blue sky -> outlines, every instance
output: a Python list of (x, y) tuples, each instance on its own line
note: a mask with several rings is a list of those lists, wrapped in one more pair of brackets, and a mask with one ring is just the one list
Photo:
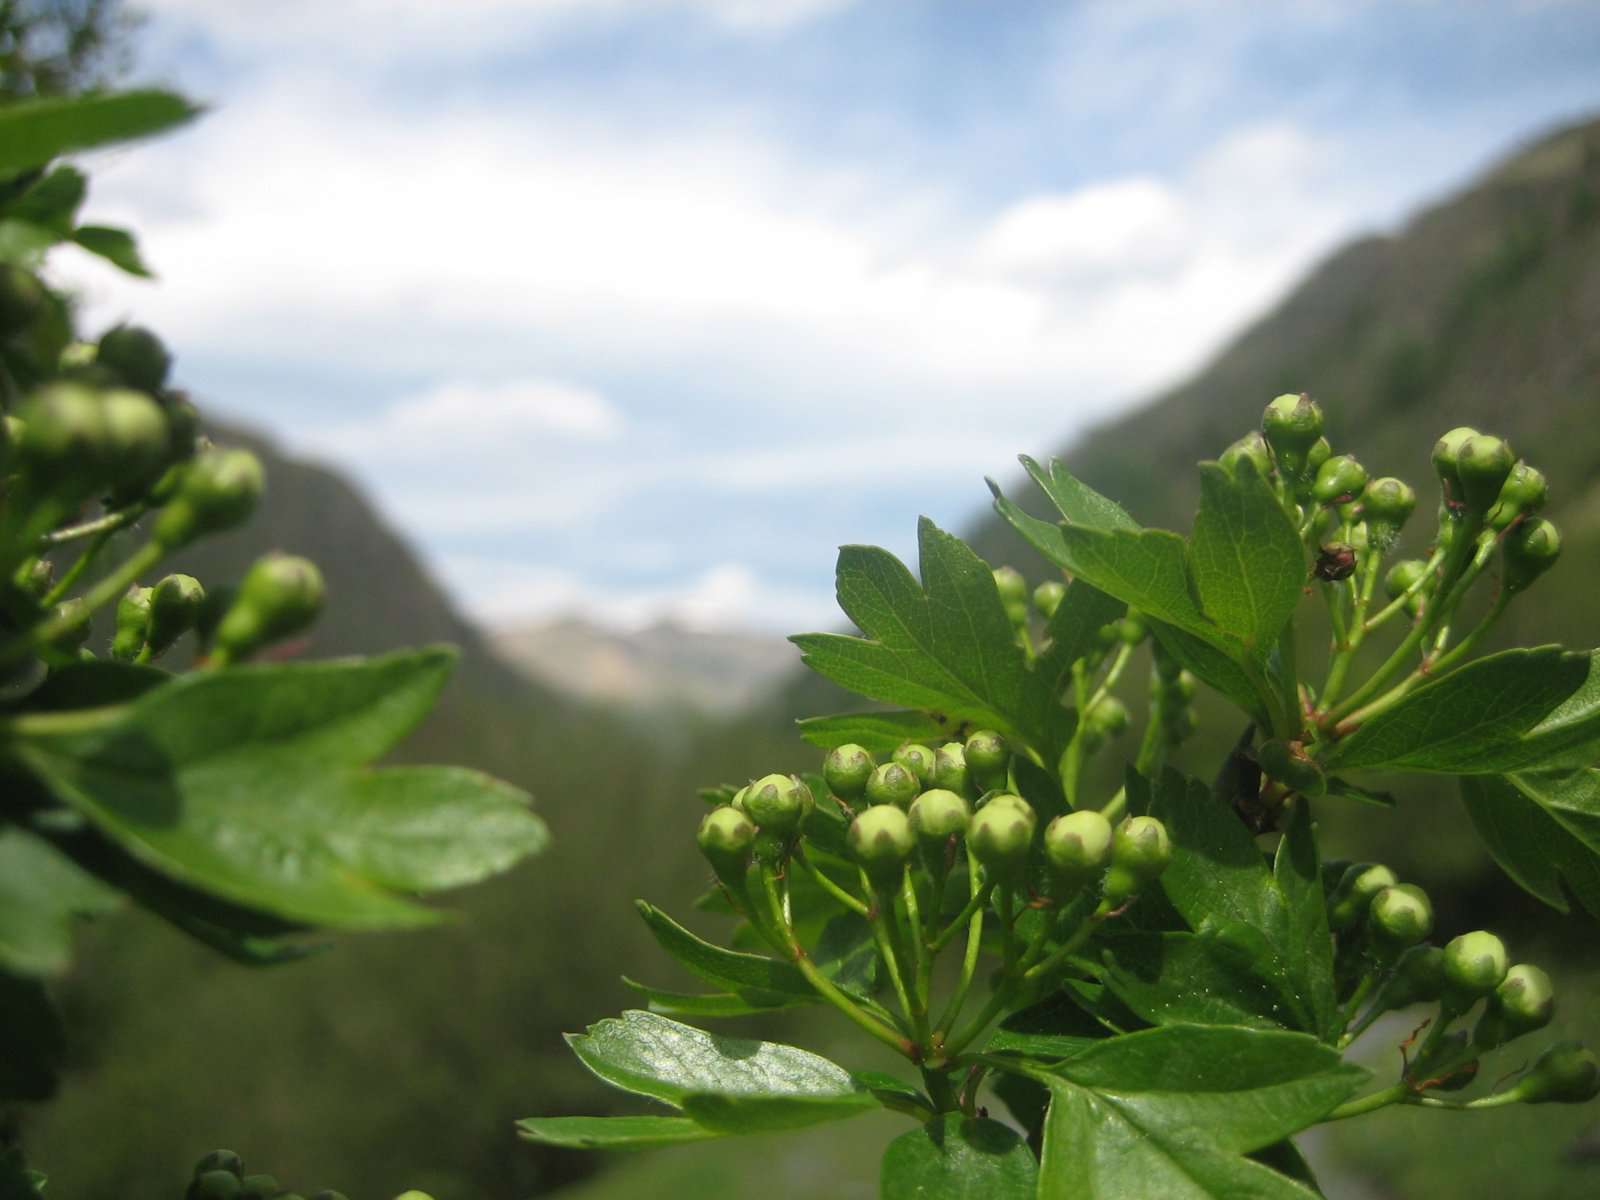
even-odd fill
[(147, 0), (139, 75), (174, 83), (214, 106), (206, 120), (170, 140), (102, 156), (89, 212), (138, 227), (160, 283), (127, 283), (76, 261), (61, 270), (86, 293), (91, 321), (143, 320), (165, 333), (201, 403), (352, 474), (470, 612), (501, 624), (577, 610), (625, 626), (661, 619), (786, 631), (834, 624), (831, 566), (839, 542), (873, 542), (909, 556), (919, 512), (959, 529), (985, 504), (984, 474), (1009, 475), (1016, 451), (1042, 454), (1185, 375), (1345, 237), (1389, 228), (1547, 125), (1600, 111), (1600, 5), (1592, 3), (998, 3), (883, 0)]

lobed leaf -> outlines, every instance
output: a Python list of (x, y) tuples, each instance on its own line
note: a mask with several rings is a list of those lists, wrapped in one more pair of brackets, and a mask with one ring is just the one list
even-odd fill
[(1593, 915), (1600, 919), (1600, 770), (1592, 769), (1524, 773), (1506, 776), (1463, 776), (1460, 781), (1464, 803), (1473, 823), (1499, 865), (1526, 891), (1563, 913), (1569, 911), (1568, 891)]
[(954, 722), (941, 721), (920, 710), (852, 713), (799, 719), (796, 723), (801, 737), (811, 745), (830, 750), (844, 744), (857, 743), (880, 760), (907, 741), (941, 744), (953, 738), (959, 726)]
[(948, 1112), (918, 1129), (895, 1138), (886, 1149), (881, 1166), (879, 1200), (920, 1200), (936, 1196), (940, 1200), (1033, 1200), (1038, 1178), (1038, 1165), (1023, 1139), (1015, 1131), (997, 1121)]
[(751, 989), (805, 999), (814, 999), (816, 994), (801, 972), (791, 963), (768, 957), (724, 949), (696, 936), (647, 901), (638, 900), (635, 905), (659, 945), (690, 972), (710, 982), (737, 991)]
[(1392, 707), (1375, 715), (1333, 746), (1322, 760), (1328, 769), (1380, 768), (1466, 775), (1587, 766), (1600, 757), (1600, 651), (1574, 652), (1550, 646), (1506, 651), (1482, 658), (1410, 692)]
[(0, 171), (14, 171), (40, 166), (62, 154), (147, 136), (192, 120), (201, 110), (173, 93), (154, 89), (18, 101), (0, 108)]
[(1259, 661), (1263, 662), (1296, 609), (1308, 577), (1302, 540), (1270, 486), (1245, 459), (1235, 475), (1213, 462), (1200, 464), (1201, 502), (1187, 548), (1194, 587), (1206, 616), (1239, 641)]
[(1097, 1200), (1135, 1196), (1159, 1196), (1166, 1200), (1219, 1200), (1245, 1196), (1267, 1200), (1310, 1200), (1315, 1191), (1243, 1156), (1273, 1145), (1316, 1122), (1355, 1091), (1368, 1075), (1362, 1069), (1342, 1063), (1337, 1052), (1305, 1035), (1252, 1029), (1178, 1025), (1133, 1033), (1105, 1041), (1035, 1076), (1050, 1087), (1052, 1098), (1046, 1120), (1038, 1196), (1043, 1200)]
[(990, 726), (1039, 748), (1053, 763), (1070, 737), (1070, 722), (1047, 682), (1029, 668), (1006, 615), (989, 566), (960, 541), (924, 518), (919, 524), (920, 584), (897, 558), (877, 547), (847, 546), (840, 550), (837, 572), (838, 600), (865, 637), (809, 633), (792, 637), (807, 665), (831, 680), (872, 699)]
[(368, 660), (265, 666), (176, 677), (121, 707), (19, 718), (7, 733), (2, 750), (141, 863), (167, 877), (237, 904), (298, 922), (348, 928), (402, 927), (436, 922), (441, 916), (395, 893), (441, 889), (476, 881), (543, 847), (547, 833), (522, 792), (477, 772), (454, 768), (360, 769), (361, 764), (387, 750), (428, 710), (453, 660), (447, 651), (422, 651)]

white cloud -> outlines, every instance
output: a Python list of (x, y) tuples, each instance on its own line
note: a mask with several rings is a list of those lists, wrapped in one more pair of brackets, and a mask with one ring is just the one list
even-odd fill
[(490, 626), (532, 622), (576, 615), (597, 624), (635, 631), (666, 620), (689, 629), (709, 631), (743, 629), (787, 634), (802, 628), (828, 628), (840, 622), (833, 596), (826, 590), (807, 591), (770, 585), (744, 564), (725, 562), (713, 564), (680, 583), (627, 587), (600, 583), (570, 570), (533, 566), (512, 560), (460, 555), (444, 557), (438, 565), (447, 577), (465, 583), (462, 595), (471, 614)]
[(1085, 186), (1072, 192), (1029, 197), (1003, 212), (977, 240), (977, 262), (998, 270), (1026, 275), (1096, 275), (1136, 272), (1171, 266), (1181, 260), (1190, 216), (1171, 186), (1144, 176)]
[(696, 19), (732, 33), (757, 36), (778, 33), (846, 7), (853, 0), (443, 0), (144, 0), (140, 9), (190, 31), (200, 31), (233, 49), (290, 48), (298, 55), (334, 50), (347, 62), (381, 63), (402, 56), (449, 57), (533, 42), (587, 26), (604, 25), (649, 14)]
[(301, 444), (330, 454), (404, 462), (420, 459), (506, 457), (525, 462), (528, 455), (546, 452), (551, 442), (601, 443), (618, 437), (624, 426), (623, 415), (596, 390), (548, 380), (514, 380), (490, 384), (448, 383), (393, 404), (371, 419), (303, 430)]

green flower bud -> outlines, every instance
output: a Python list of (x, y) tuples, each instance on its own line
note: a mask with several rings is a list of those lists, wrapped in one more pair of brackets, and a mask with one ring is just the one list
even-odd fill
[(741, 813), (745, 813), (744, 801), (750, 790), (750, 785), (747, 784), (737, 789), (731, 798), (728, 806)]
[(1518, 519), (1535, 515), (1543, 508), (1548, 496), (1548, 486), (1543, 474), (1523, 461), (1518, 461), (1512, 468), (1501, 488), (1495, 503), (1486, 517), (1487, 527), (1501, 532)]
[(16, 580), (18, 585), (26, 595), (35, 600), (42, 600), (50, 591), (54, 584), (54, 563), (48, 559), (40, 558), (34, 560)]
[(279, 1194), (282, 1189), (277, 1179), (269, 1174), (246, 1175), (241, 1182), (240, 1200), (271, 1200)]
[(1464, 440), (1457, 448), (1456, 469), (1462, 488), (1462, 499), (1473, 514), (1483, 515), (1494, 505), (1516, 461), (1510, 446), (1502, 438), (1480, 434)]
[(1191, 736), (1197, 731), (1199, 724), (1198, 710), (1192, 705), (1166, 707), (1162, 711), (1162, 728), (1169, 742), (1175, 744)]
[(1321, 465), (1316, 474), (1312, 489), (1313, 498), (1324, 505), (1349, 500), (1360, 494), (1366, 485), (1368, 477), (1365, 468), (1351, 455), (1338, 455), (1330, 458)]
[(1169, 835), (1161, 821), (1151, 817), (1133, 817), (1117, 829), (1113, 839), (1110, 869), (1106, 873), (1103, 890), (1106, 899), (1113, 902), (1125, 901), (1136, 895), (1162, 874), (1170, 862), (1172, 851)]
[(1543, 1052), (1526, 1075), (1513, 1089), (1525, 1103), (1585, 1103), (1600, 1095), (1600, 1061), (1592, 1050), (1575, 1041), (1562, 1041), (1554, 1044)]
[(1266, 479), (1272, 475), (1272, 460), (1265, 440), (1259, 431), (1251, 431), (1226, 448), (1219, 457), (1219, 462), (1230, 475), (1238, 476), (1241, 461), (1248, 461), (1259, 477)]
[(1262, 435), (1276, 455), (1299, 458), (1308, 451), (1321, 435), (1323, 428), (1323, 417), (1320, 407), (1305, 393), (1280, 395), (1267, 405), (1262, 417)]
[(992, 574), (1002, 603), (1008, 605), (1019, 605), (1026, 606), (1029, 598), (1029, 590), (1025, 579), (1020, 572), (1009, 566), (1001, 566), (993, 570)]
[(1433, 912), (1429, 898), (1421, 888), (1408, 884), (1400, 884), (1383, 889), (1374, 896), (1369, 905), (1369, 926), (1376, 937), (1396, 948), (1415, 944), (1425, 939), (1433, 929)]
[(825, 759), (823, 766), (823, 776), (833, 794), (849, 801), (855, 801), (863, 794), (868, 779), (876, 765), (871, 755), (860, 745), (849, 743), (831, 749)]
[(171, 574), (159, 581), (152, 590), (148, 605), (148, 640), (152, 654), (159, 655), (169, 648), (183, 633), (194, 627), (205, 601), (205, 592), (198, 580), (191, 576), (182, 574)]
[(189, 1195), (196, 1200), (235, 1200), (243, 1195), (243, 1185), (239, 1176), (228, 1170), (212, 1170), (196, 1176), (189, 1190)]
[(847, 831), (846, 842), (852, 856), (876, 883), (888, 883), (898, 877), (902, 865), (914, 850), (915, 840), (907, 815), (894, 805), (878, 805), (862, 811), (854, 820)]
[(1523, 963), (1511, 966), (1491, 997), (1491, 1005), (1503, 1018), (1508, 1029), (1516, 1035), (1532, 1031), (1548, 1025), (1554, 1014), (1555, 1001), (1553, 984), (1547, 973), (1535, 965)]
[(970, 735), (964, 746), (965, 760), (969, 771), (982, 786), (1004, 786), (1004, 779), (1010, 759), (1010, 750), (1003, 736), (993, 730), (979, 730)]
[(314, 622), (325, 602), (325, 588), (320, 571), (309, 560), (296, 556), (274, 553), (259, 558), (247, 572), (230, 607), (216, 630), (215, 649), (228, 658), (242, 658), (273, 641), (301, 632)]
[(62, 490), (74, 496), (86, 496), (104, 483), (110, 464), (103, 398), (96, 390), (78, 384), (58, 383), (39, 390), (20, 406), (12, 451), (16, 468), (26, 473), (34, 486), (53, 491)]
[(1537, 518), (1518, 525), (1503, 537), (1501, 545), (1504, 562), (1503, 586), (1512, 594), (1525, 590), (1555, 563), (1561, 554), (1561, 537), (1556, 527), (1547, 519)]
[(1030, 807), (1018, 797), (1002, 795), (991, 799), (972, 816), (967, 832), (967, 844), (970, 853), (993, 872), (1002, 875), (1009, 875), (1020, 869), (1026, 860), (1036, 825), (1036, 819)]
[(118, 325), (102, 336), (98, 346), (96, 362), (113, 370), (128, 386), (150, 393), (158, 392), (166, 381), (171, 365), (171, 356), (160, 339), (148, 330), (138, 326)]
[(1045, 859), (1054, 872), (1068, 885), (1078, 885), (1099, 875), (1110, 862), (1114, 835), (1110, 822), (1097, 810), (1083, 809), (1056, 816), (1046, 828), (1042, 839)]
[(697, 833), (697, 843), (701, 851), (721, 876), (726, 872), (742, 871), (749, 861), (757, 834), (756, 826), (747, 815), (730, 806), (714, 808), (703, 817)]
[(814, 807), (814, 800), (808, 787), (798, 778), (792, 775), (770, 774), (751, 784), (744, 800), (744, 812), (762, 831), (784, 836), (797, 832)]
[(933, 780), (936, 787), (965, 796), (970, 795), (970, 783), (964, 748), (961, 743), (951, 742), (940, 747), (935, 753)]
[(1298, 744), (1274, 739), (1261, 744), (1256, 753), (1257, 761), (1265, 775), (1291, 790), (1309, 797), (1321, 796), (1326, 790), (1326, 778), (1320, 766), (1304, 754), (1303, 748)]
[(870, 805), (891, 805), (905, 809), (921, 790), (921, 785), (914, 773), (900, 763), (890, 762), (878, 766), (869, 777), (865, 789), (865, 797)]
[(1450, 430), (1440, 437), (1433, 448), (1431, 459), (1446, 498), (1458, 502), (1462, 499), (1462, 486), (1458, 471), (1459, 452), (1463, 444), (1470, 439), (1479, 436), (1478, 431), (1470, 427), (1462, 426)]
[(119, 601), (115, 611), (115, 629), (110, 656), (120, 661), (131, 661), (139, 655), (146, 643), (153, 589), (136, 585), (131, 586)]
[(932, 784), (935, 754), (931, 748), (917, 743), (905, 742), (892, 753), (892, 761), (899, 763), (914, 775), (920, 787), (924, 788)]
[(152, 539), (167, 549), (177, 549), (204, 535), (223, 531), (241, 524), (254, 510), (264, 488), (264, 473), (257, 457), (246, 450), (213, 450), (198, 455), (188, 465), (172, 499), (160, 513), (152, 531)]
[(1367, 863), (1355, 863), (1348, 867), (1333, 891), (1329, 912), (1330, 925), (1336, 932), (1352, 928), (1365, 916), (1372, 899), (1377, 893), (1398, 883), (1397, 877), (1386, 865)]
[(1362, 493), (1362, 511), (1369, 521), (1391, 525), (1397, 529), (1405, 523), (1415, 509), (1417, 502), (1416, 491), (1403, 481), (1394, 477), (1381, 477), (1367, 483)]
[(1058, 580), (1047, 580), (1036, 587), (1032, 594), (1032, 601), (1036, 610), (1047, 619), (1052, 618), (1066, 595), (1066, 585)]
[(911, 831), (924, 842), (936, 844), (945, 842), (950, 836), (964, 834), (971, 816), (971, 809), (965, 798), (951, 790), (936, 788), (922, 793), (910, 805), (908, 815)]
[(1455, 994), (1456, 999), (1466, 1004), (1495, 990), (1508, 973), (1507, 950), (1499, 937), (1487, 931), (1479, 930), (1460, 935), (1445, 946), (1444, 968), (1447, 990)]
[(199, 1160), (194, 1169), (194, 1175), (197, 1177), (210, 1171), (219, 1170), (227, 1171), (239, 1177), (243, 1176), (243, 1162), (236, 1153), (225, 1149), (218, 1149), (208, 1153)]
[(161, 464), (169, 449), (167, 419), (160, 406), (147, 395), (127, 389), (118, 389), (103, 393), (103, 416), (106, 432), (106, 451), (113, 464), (108, 478), (117, 483), (124, 483), (146, 475)]
[(1306, 475), (1312, 480), (1332, 455), (1331, 446), (1327, 439), (1323, 437), (1314, 442), (1306, 454)]
[(1410, 559), (1396, 562), (1385, 575), (1383, 583), (1386, 595), (1393, 601), (1410, 589), (1426, 574), (1427, 564), (1421, 559)]
[(1118, 639), (1127, 645), (1136, 647), (1144, 642), (1149, 635), (1149, 629), (1147, 624), (1137, 616), (1129, 616), (1123, 618), (1116, 623), (1116, 631)]
[(0, 337), (25, 329), (42, 313), (47, 302), (47, 293), (37, 277), (22, 267), (9, 263), (0, 264)]
[(1083, 720), (1086, 731), (1104, 738), (1116, 737), (1126, 731), (1130, 723), (1130, 714), (1120, 698), (1108, 694), (1096, 702), (1084, 715)]

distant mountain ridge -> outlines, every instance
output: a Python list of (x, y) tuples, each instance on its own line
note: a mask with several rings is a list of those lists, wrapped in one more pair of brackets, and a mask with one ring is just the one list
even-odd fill
[(547, 622), (492, 631), (490, 644), (501, 658), (548, 687), (585, 701), (615, 704), (634, 709), (657, 709), (684, 706), (709, 714), (734, 714), (760, 699), (798, 662), (798, 652), (781, 636), (732, 631), (722, 632), (690, 629), (669, 621), (634, 631), (607, 629), (574, 616)]

